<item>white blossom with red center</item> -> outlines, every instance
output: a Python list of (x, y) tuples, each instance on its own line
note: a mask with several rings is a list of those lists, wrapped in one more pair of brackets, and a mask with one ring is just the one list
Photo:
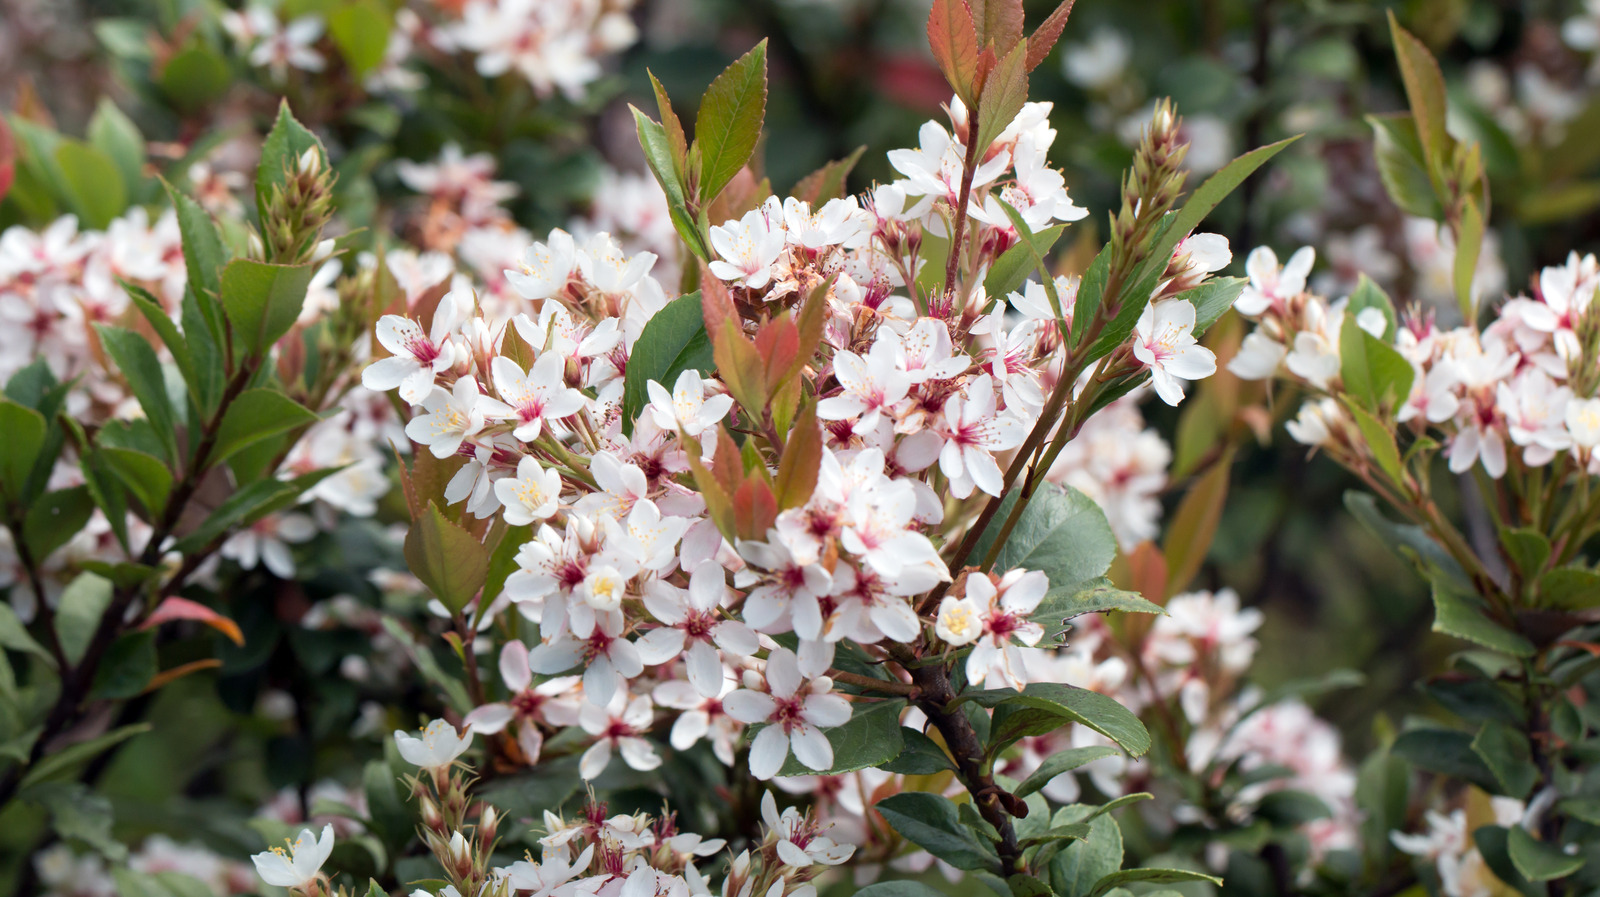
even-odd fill
[(758, 690), (763, 683), (752, 673), (747, 678), (746, 687), (730, 693), (723, 701), (724, 710), (730, 717), (747, 724), (765, 724), (753, 739), (749, 761), (752, 775), (761, 780), (771, 779), (781, 769), (791, 749), (800, 763), (813, 770), (825, 770), (833, 764), (833, 749), (822, 729), (841, 725), (850, 719), (850, 704), (843, 697), (831, 694), (832, 680), (825, 676), (807, 681), (801, 674), (795, 653), (778, 647), (772, 651), (766, 663), (764, 691)]

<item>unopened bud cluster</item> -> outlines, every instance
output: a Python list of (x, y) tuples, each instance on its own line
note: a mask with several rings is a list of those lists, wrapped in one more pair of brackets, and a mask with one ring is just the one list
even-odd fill
[(303, 264), (313, 260), (323, 229), (332, 215), (334, 173), (327, 167), (319, 147), (310, 147), (294, 163), (285, 165), (283, 184), (274, 184), (267, 198), (262, 217), (267, 260), (280, 264)]

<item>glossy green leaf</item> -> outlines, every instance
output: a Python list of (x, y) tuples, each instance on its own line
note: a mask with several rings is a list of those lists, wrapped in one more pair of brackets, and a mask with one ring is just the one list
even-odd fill
[(957, 703), (973, 702), (985, 707), (1007, 706), (1011, 708), (1038, 710), (1060, 718), (1059, 726), (1078, 722), (1113, 740), (1130, 755), (1137, 757), (1148, 751), (1151, 745), (1149, 733), (1137, 716), (1110, 697), (1065, 684), (1040, 682), (1028, 684), (1021, 692), (1008, 688), (991, 689), (966, 693), (958, 696)]
[(47, 754), (28, 770), (22, 781), (24, 787), (46, 781), (122, 742), (153, 729), (152, 723), (144, 722), (120, 727), (93, 738), (73, 744)]
[(145, 338), (130, 330), (97, 323), (96, 329), (106, 352), (129, 386), (162, 444), (169, 462), (178, 456), (176, 437), (177, 418), (167, 393), (164, 375), (154, 349)]
[(6, 435), (0, 442), (0, 494), (7, 502), (21, 499), (46, 437), (46, 422), (39, 412), (10, 400), (0, 400), (0, 432)]
[(1435, 611), (1434, 631), (1444, 633), (1516, 657), (1532, 657), (1536, 649), (1524, 636), (1503, 626), (1488, 615), (1487, 609), (1477, 597), (1448, 588), (1436, 580), (1433, 584), (1432, 593)]
[(231, 261), (223, 270), (221, 278), (221, 303), (234, 329), (235, 344), (243, 351), (258, 354), (264, 353), (293, 327), (302, 310), (308, 286), (315, 271), (314, 265), (278, 265), (241, 258)]
[(1537, 582), (1542, 605), (1552, 608), (1571, 611), (1585, 610), (1600, 606), (1600, 573), (1584, 567), (1562, 567), (1546, 571)]
[(1103, 877), (1089, 893), (1088, 897), (1098, 897), (1113, 889), (1135, 883), (1156, 884), (1171, 884), (1191, 882), (1208, 882), (1215, 886), (1221, 886), (1222, 879), (1190, 870), (1174, 869), (1137, 868), (1119, 871)]
[(355, 0), (336, 7), (327, 17), (329, 35), (353, 74), (361, 79), (383, 62), (393, 24), (393, 13), (382, 3), (371, 0)]
[(127, 187), (115, 161), (103, 151), (88, 144), (72, 140), (63, 140), (55, 151), (55, 161), (63, 179), (63, 188), (84, 226), (102, 230), (128, 207)]
[(939, 744), (920, 730), (903, 726), (898, 731), (902, 744), (902, 750), (891, 759), (875, 766), (886, 771), (909, 775), (929, 775), (954, 768), (947, 754)]
[(145, 177), (146, 148), (144, 138), (135, 124), (107, 97), (101, 97), (88, 124), (86, 133), (90, 143), (113, 161), (130, 194), (134, 193)]
[(698, 198), (702, 205), (709, 204), (748, 162), (761, 135), (767, 96), (766, 43), (764, 39), (742, 57), (734, 62), (713, 81), (702, 99), (696, 120), (695, 139), (700, 151), (701, 165)]
[(28, 507), (23, 523), (23, 537), (33, 557), (41, 563), (86, 527), (95, 506), (87, 486), (80, 486), (47, 493)]
[(1215, 277), (1198, 286), (1178, 294), (1175, 298), (1189, 302), (1196, 307), (1196, 323), (1192, 333), (1198, 338), (1230, 309), (1249, 282), (1247, 278), (1229, 277)]
[(653, 379), (671, 392), (680, 374), (688, 369), (708, 374), (714, 367), (713, 351), (705, 326), (700, 292), (696, 291), (674, 299), (650, 319), (633, 348), (628, 362), (624, 386), (622, 421), (625, 433), (631, 435), (634, 422), (650, 401), (646, 384)]
[(51, 655), (40, 643), (31, 636), (9, 603), (0, 603), (0, 648), (32, 654), (53, 662)]
[(274, 188), (283, 186), (286, 182), (287, 173), (295, 169), (302, 154), (315, 146), (326, 164), (326, 156), (318, 139), (294, 118), (286, 100), (281, 102), (275, 123), (264, 142), (255, 181), (255, 187), (258, 210), (264, 211)]
[(1538, 769), (1534, 766), (1527, 736), (1503, 722), (1491, 720), (1484, 724), (1471, 743), (1471, 748), (1493, 775), (1500, 786), (1499, 793), (1524, 800), (1538, 779)]
[(1359, 327), (1353, 317), (1347, 314), (1340, 330), (1340, 374), (1345, 392), (1356, 399), (1365, 409), (1375, 412), (1385, 408), (1396, 409), (1409, 398), (1415, 372), (1410, 362), (1392, 346)]
[(413, 523), (404, 541), (404, 554), (411, 570), (452, 613), (458, 613), (475, 597), (486, 581), (491, 557), (490, 550), (468, 531), (445, 516), (434, 503), (430, 502), (427, 508)]
[(165, 507), (173, 482), (172, 473), (160, 460), (144, 452), (133, 449), (114, 447), (99, 447), (95, 453), (105, 461), (107, 467), (140, 502), (151, 516), (159, 515)]
[(1535, 839), (1526, 829), (1519, 825), (1509, 827), (1508, 840), (1508, 850), (1511, 861), (1523, 876), (1533, 882), (1542, 882), (1567, 877), (1581, 869), (1587, 858), (1580, 854), (1568, 854), (1557, 845)]
[(1109, 815), (1091, 816), (1095, 808), (1074, 804), (1057, 812), (1051, 821), (1052, 828), (1090, 820), (1090, 835), (1086, 840), (1069, 842), (1049, 861), (1049, 879), (1053, 890), (1061, 897), (1086, 897), (1100, 880), (1120, 869), (1123, 859), (1123, 839), (1116, 821)]
[(1408, 214), (1437, 221), (1443, 219), (1444, 213), (1433, 187), (1414, 120), (1410, 115), (1401, 113), (1389, 115), (1370, 115), (1365, 118), (1374, 131), (1374, 150), (1379, 176), (1391, 200)]
[(159, 671), (154, 630), (139, 630), (122, 635), (111, 644), (96, 670), (91, 695), (94, 699), (111, 700), (131, 698), (143, 692)]
[(1023, 780), (1013, 792), (1016, 797), (1024, 797), (1038, 791), (1058, 776), (1101, 758), (1118, 755), (1119, 751), (1109, 746), (1089, 746), (1061, 750), (1045, 758), (1036, 771)]
[(1499, 791), (1499, 783), (1492, 772), (1472, 748), (1473, 736), (1469, 733), (1437, 728), (1415, 728), (1402, 733), (1391, 746), (1391, 752), (1416, 767), (1445, 776), (1468, 781), (1492, 792)]
[(875, 808), (895, 831), (934, 856), (959, 869), (971, 871), (998, 869), (998, 860), (991, 846), (960, 821), (957, 806), (948, 799), (938, 795), (920, 792), (905, 792), (887, 797), (877, 802)]
[(207, 461), (211, 464), (220, 463), (241, 450), (260, 441), (317, 422), (318, 416), (276, 389), (256, 388), (242, 392), (229, 406), (223, 417), (211, 456)]
[[(997, 554), (993, 570), (1003, 573), (1018, 568), (1043, 571), (1053, 586), (1083, 583), (1104, 575), (1116, 554), (1117, 543), (1103, 512), (1093, 500), (1069, 487), (1045, 485), (1037, 489)], [(986, 557), (1020, 494), (1020, 489), (1014, 489), (1006, 497), (989, 525), (975, 546), (972, 557), (978, 559)]]

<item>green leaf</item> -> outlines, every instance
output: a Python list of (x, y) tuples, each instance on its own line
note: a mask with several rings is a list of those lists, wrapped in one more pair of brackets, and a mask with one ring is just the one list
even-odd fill
[[(842, 725), (823, 730), (833, 749), (834, 763), (827, 771), (816, 771), (804, 766), (791, 752), (777, 776), (837, 775), (882, 765), (901, 755), (903, 748), (902, 732), (899, 717), (906, 703), (896, 698), (875, 703), (853, 703), (851, 719)], [(752, 737), (760, 727), (751, 730)]]
[(222, 95), (231, 83), (232, 73), (226, 58), (208, 44), (203, 34), (197, 31), (184, 46), (161, 66), (157, 81), (161, 89), (182, 112), (194, 112)]
[(695, 291), (672, 300), (647, 322), (628, 359), (624, 388), (622, 423), (626, 434), (631, 435), (634, 422), (649, 403), (647, 383), (653, 379), (671, 392), (679, 375), (688, 369), (708, 374), (715, 366), (712, 347), (705, 326), (700, 291)]
[(94, 738), (73, 744), (48, 754), (30, 768), (22, 780), (22, 787), (27, 787), (47, 780), (54, 776), (66, 771), (78, 763), (83, 762), (128, 739), (149, 731), (153, 728), (151, 723), (145, 722), (120, 727)]
[(113, 700), (130, 698), (142, 693), (159, 671), (155, 642), (155, 631), (147, 629), (124, 634), (111, 644), (95, 673), (91, 695), (92, 699)]
[(1538, 582), (1540, 600), (1543, 605), (1557, 609), (1573, 611), (1590, 609), (1600, 605), (1600, 573), (1587, 568), (1570, 566), (1557, 568), (1545, 572)]
[(1090, 834), (1087, 840), (1069, 842), (1049, 863), (1050, 884), (1059, 897), (1086, 897), (1096, 884), (1106, 876), (1119, 871), (1123, 860), (1123, 839), (1118, 825), (1110, 815), (1091, 816), (1095, 809), (1080, 804), (1062, 808), (1051, 820), (1052, 828), (1089, 820)]
[(1344, 503), (1348, 511), (1387, 547), (1412, 565), (1427, 579), (1441, 574), (1452, 589), (1470, 591), (1473, 587), (1470, 580), (1454, 559), (1418, 526), (1393, 523), (1377, 509), (1376, 499), (1370, 494), (1350, 489), (1344, 495)]
[[(168, 183), (166, 189), (178, 222), (189, 285), (218, 297), (221, 292), (221, 272), (230, 257), (214, 219), (200, 204)], [(220, 329), (213, 332), (214, 339), (221, 339)]]
[(1367, 857), (1380, 858), (1388, 848), (1390, 832), (1403, 826), (1410, 801), (1410, 771), (1403, 759), (1393, 755), (1387, 748), (1379, 748), (1362, 763), (1358, 774), (1355, 793), (1355, 802), (1362, 815), (1361, 827), (1364, 853)]
[(966, 693), (957, 697), (956, 705), (972, 702), (984, 707), (1008, 706), (1013, 709), (1033, 709), (1061, 718), (1061, 725), (1071, 722), (1082, 724), (1113, 740), (1129, 754), (1136, 757), (1148, 751), (1151, 745), (1149, 733), (1135, 715), (1110, 697), (1065, 684), (1040, 682), (1029, 684), (1020, 692), (1007, 687)]
[[(1144, 278), (1135, 278), (1133, 282), (1158, 276), (1167, 266), (1178, 243), (1205, 219), (1213, 209), (1247, 178), (1273, 157), (1299, 139), (1297, 135), (1256, 149), (1239, 156), (1212, 175), (1193, 192), (1154, 247), (1146, 265), (1153, 273), (1147, 273)], [(1129, 297), (1143, 302), (1147, 301), (1148, 292), (1142, 300), (1137, 293), (1129, 293)]]
[(130, 387), (166, 452), (166, 460), (170, 462), (178, 457), (176, 437), (177, 417), (171, 405), (160, 363), (153, 348), (145, 338), (130, 330), (103, 324), (95, 324), (102, 345)]
[(1398, 325), (1393, 303), (1385, 291), (1363, 273), (1358, 275), (1358, 283), (1355, 289), (1349, 296), (1345, 310), (1346, 320), (1353, 321), (1359, 313), (1368, 308), (1377, 308), (1385, 319), (1385, 328), (1382, 338), (1385, 343), (1394, 344), (1398, 331)]
[(1404, 403), (1409, 396), (1415, 372), (1410, 362), (1392, 346), (1357, 326), (1354, 316), (1347, 312), (1340, 329), (1340, 375), (1346, 393), (1358, 400), (1365, 409), (1376, 412), (1384, 408), (1395, 408)]
[[(286, 184), (287, 173), (297, 167), (299, 157), (307, 150), (316, 146), (326, 168), (327, 158), (318, 139), (294, 118), (285, 99), (280, 105), (278, 116), (264, 143), (256, 176), (255, 187), (258, 211), (264, 214), (274, 187), (280, 188)], [(263, 221), (261, 226), (266, 227), (268, 222)]]
[(1369, 115), (1365, 118), (1374, 131), (1374, 151), (1379, 175), (1391, 200), (1406, 213), (1437, 221), (1445, 216), (1433, 187), (1414, 120), (1409, 114), (1398, 113), (1387, 115)]
[(1342, 406), (1354, 421), (1378, 467), (1395, 482), (1404, 482), (1404, 464), (1395, 441), (1393, 430), (1380, 421), (1370, 412), (1347, 396)]
[(874, 883), (855, 892), (855, 897), (946, 897), (946, 893), (921, 882), (913, 881), (889, 881)]
[(1402, 733), (1391, 746), (1391, 753), (1418, 768), (1449, 777), (1466, 780), (1492, 792), (1500, 789), (1493, 773), (1472, 748), (1473, 737), (1466, 733), (1452, 730), (1432, 728), (1417, 728)]
[(23, 523), (23, 538), (36, 562), (42, 562), (81, 531), (87, 523), (95, 507), (87, 486), (78, 486), (48, 493), (29, 507)]
[(64, 652), (70, 662), (76, 664), (82, 657), (112, 598), (112, 582), (93, 573), (81, 573), (69, 583), (59, 599), (56, 615), (57, 632)]
[(1518, 871), (1531, 882), (1543, 882), (1566, 877), (1578, 871), (1586, 863), (1583, 855), (1568, 855), (1557, 845), (1537, 840), (1522, 826), (1511, 826), (1508, 835), (1508, 850), (1510, 858)]
[(1062, 750), (1046, 757), (1037, 770), (1022, 781), (1013, 792), (1015, 796), (1021, 798), (1038, 791), (1056, 777), (1093, 761), (1109, 756), (1115, 756), (1119, 751), (1109, 746), (1091, 746)]
[(105, 465), (141, 503), (149, 515), (154, 517), (160, 514), (165, 508), (172, 484), (172, 474), (165, 464), (153, 456), (138, 450), (107, 446), (96, 448), (95, 454), (104, 461)]
[(430, 501), (426, 510), (413, 523), (404, 541), (404, 552), (409, 568), (452, 613), (458, 613), (475, 597), (486, 581), (491, 557), (489, 549), (467, 530), (450, 520)]
[(1178, 294), (1175, 298), (1190, 302), (1196, 307), (1196, 323), (1192, 333), (1198, 338), (1230, 309), (1249, 282), (1247, 278), (1229, 277), (1215, 277), (1196, 287)]
[(53, 659), (47, 650), (31, 636), (9, 603), (0, 602), (0, 648), (34, 654), (53, 663)]
[(1473, 284), (1485, 236), (1485, 221), (1476, 201), (1470, 196), (1462, 197), (1459, 230), (1459, 246), (1454, 260), (1453, 281), (1459, 308), (1464, 321), (1473, 322), (1477, 320), (1476, 298), (1473, 293)]
[(947, 754), (939, 745), (920, 730), (902, 726), (898, 733), (903, 745), (899, 754), (887, 761), (876, 765), (885, 771), (909, 775), (930, 775), (954, 768)]
[(0, 442), (0, 492), (6, 501), (20, 501), (44, 443), (47, 429), (45, 419), (39, 412), (10, 400), (0, 400), (0, 432), (6, 435)]
[(1149, 601), (1137, 593), (1118, 589), (1107, 579), (1102, 577), (1048, 591), (1028, 619), (1046, 627), (1046, 636), (1054, 641), (1051, 628), (1062, 626), (1075, 617), (1091, 613), (1126, 612), (1166, 614), (1161, 606)]
[(1490, 618), (1485, 607), (1477, 596), (1455, 591), (1435, 576), (1432, 586), (1432, 595), (1435, 608), (1433, 631), (1444, 633), (1516, 657), (1532, 657), (1536, 652), (1534, 646), (1523, 636), (1504, 627)]
[(701, 171), (698, 195), (701, 206), (710, 204), (750, 159), (761, 134), (767, 96), (766, 43), (765, 39), (726, 69), (713, 81), (702, 99), (697, 116), (695, 140), (700, 149)]
[(1502, 722), (1491, 720), (1484, 724), (1471, 743), (1471, 748), (1493, 775), (1500, 786), (1500, 793), (1520, 799), (1525, 799), (1538, 778), (1538, 769), (1534, 766), (1528, 741), (1526, 736)]
[(243, 392), (229, 406), (223, 417), (211, 456), (206, 462), (210, 464), (220, 463), (239, 451), (260, 441), (318, 421), (315, 413), (299, 404), (280, 391), (264, 388), (255, 388)]
[(1001, 298), (1022, 288), (1030, 273), (1042, 269), (1041, 260), (1053, 247), (1065, 229), (1065, 225), (1056, 225), (1031, 234), (1006, 250), (991, 266), (984, 282), (986, 295), (992, 298)]
[(1531, 581), (1539, 578), (1544, 566), (1549, 559), (1552, 548), (1548, 537), (1537, 530), (1529, 527), (1515, 529), (1503, 529), (1500, 533), (1500, 541), (1509, 559), (1524, 578)]
[(393, 23), (393, 15), (384, 5), (374, 0), (356, 0), (337, 7), (328, 16), (328, 28), (330, 36), (356, 78), (362, 78), (383, 62)]
[(1391, 10), (1388, 15), (1392, 40), (1421, 145), (1430, 169), (1442, 169), (1453, 143), (1446, 129), (1447, 99), (1443, 77), (1437, 62), (1423, 43), (1400, 26)]
[[(1045, 572), (1053, 586), (1083, 583), (1104, 575), (1117, 552), (1117, 543), (1103, 512), (1093, 500), (1072, 488), (1046, 485), (1038, 488), (997, 554), (993, 570), (1000, 572), (1021, 568)], [(1010, 492), (974, 548), (972, 558), (985, 558), (1022, 490), (1018, 487)]]
[(170, 351), (183, 379), (190, 389), (191, 396), (198, 401), (195, 372), (188, 346), (177, 326), (159, 302), (146, 289), (124, 282), (124, 289), (128, 292), (133, 303)]
[(45, 808), (51, 815), (50, 826), (63, 840), (82, 842), (114, 862), (121, 862), (127, 856), (127, 849), (112, 836), (113, 812), (109, 798), (93, 792), (83, 783), (40, 783), (20, 791), (19, 797)]
[(986, 151), (993, 142), (1014, 119), (1026, 103), (1029, 87), (1026, 42), (1019, 42), (1007, 50), (1002, 50), (1003, 55), (986, 77), (980, 96), (977, 119), (977, 146)]
[(959, 869), (971, 871), (982, 870), (995, 871), (998, 867), (998, 860), (991, 847), (960, 822), (957, 806), (942, 796), (920, 792), (904, 792), (880, 800), (874, 807), (895, 831), (934, 856)]
[(87, 127), (87, 136), (91, 144), (112, 160), (121, 175), (122, 181), (131, 191), (144, 181), (144, 166), (146, 159), (145, 141), (137, 126), (106, 97), (101, 97)]
[(256, 354), (265, 353), (293, 326), (302, 310), (306, 294), (315, 266), (309, 264), (292, 266), (271, 264), (242, 258), (233, 260), (223, 269), (221, 279), (221, 299), (224, 310), (233, 325), (236, 344), (243, 350)]
[(686, 205), (685, 188), (678, 173), (670, 139), (664, 126), (652, 120), (638, 108), (630, 106), (635, 122), (638, 138), (647, 163), (667, 197), (670, 209), (684, 209)]
[(1190, 870), (1174, 869), (1138, 868), (1115, 872), (1102, 878), (1089, 893), (1089, 897), (1098, 897), (1115, 888), (1134, 883), (1167, 884), (1204, 881), (1220, 887), (1222, 879)]
[(1267, 793), (1257, 802), (1256, 814), (1273, 824), (1282, 827), (1292, 827), (1331, 817), (1332, 813), (1327, 804), (1320, 798), (1304, 791), (1292, 790), (1281, 790)]
[(127, 189), (122, 175), (113, 159), (104, 152), (88, 144), (72, 140), (63, 140), (55, 151), (55, 161), (63, 179), (62, 187), (85, 227), (102, 230), (128, 207)]

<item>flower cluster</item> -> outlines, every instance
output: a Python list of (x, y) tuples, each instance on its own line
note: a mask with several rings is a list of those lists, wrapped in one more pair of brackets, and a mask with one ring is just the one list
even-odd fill
[[(1382, 306), (1367, 305), (1350, 315), (1351, 300), (1330, 301), (1305, 289), (1314, 251), (1303, 247), (1281, 268), (1271, 250), (1263, 247), (1249, 256), (1250, 286), (1236, 307), (1259, 323), (1228, 368), (1247, 380), (1271, 377), (1281, 372), (1323, 394), (1343, 388), (1340, 345), (1347, 319), (1374, 337), (1389, 342), (1413, 369), (1408, 394), (1394, 407), (1397, 422), (1419, 434), (1436, 431), (1446, 443), (1450, 470), (1461, 474), (1479, 464), (1492, 479), (1505, 476), (1509, 467), (1528, 470), (1557, 463), (1594, 473), (1594, 448), (1600, 444), (1600, 381), (1592, 364), (1600, 345), (1600, 316), (1590, 312), (1600, 275), (1595, 257), (1571, 254), (1565, 264), (1543, 269), (1529, 295), (1518, 295), (1498, 305), (1487, 327), (1439, 328), (1430, 315), (1404, 315), (1392, 322)], [(1310, 398), (1288, 428), (1295, 440), (1345, 456), (1365, 443), (1346, 411), (1333, 398)]]
[[(634, 0), (468, 0), (464, 3), (403, 5), (388, 24), (387, 41), (380, 62), (365, 74), (364, 86), (372, 92), (409, 94), (425, 84), (418, 64), (435, 55), (471, 54), (477, 73), (488, 79), (510, 74), (523, 79), (542, 98), (558, 93), (573, 101), (583, 100), (592, 84), (603, 74), (602, 60), (636, 43), (639, 34), (629, 14)], [(222, 25), (253, 67), (265, 69), (277, 85), (286, 82), (291, 70), (315, 74), (328, 68), (331, 46), (327, 19), (320, 12), (308, 11), (285, 22), (273, 5), (254, 3), (222, 13)]]
[[(1049, 586), (1039, 570), (954, 579), (940, 548), (960, 541), (979, 503), (1004, 494), (1004, 471), (1066, 371), (1076, 279), (1031, 284), (999, 301), (983, 291), (931, 293), (917, 286), (925, 242), (948, 230), (966, 151), (967, 115), (953, 99), (950, 128), (926, 123), (919, 147), (889, 154), (902, 178), (859, 198), (766, 198), (708, 232), (712, 256), (690, 315), (733, 329), (768, 373), (759, 399), (747, 379), (684, 368), (661, 380), (637, 378), (641, 339), (670, 303), (651, 252), (627, 253), (604, 231), (582, 239), (557, 229), (503, 273), (508, 293), (478, 295), (459, 283), (433, 306), (380, 319), (376, 336), (386, 355), (365, 369), (366, 387), (397, 392), (414, 409), (405, 433), (451, 471), (444, 498), (478, 518), (531, 529), (500, 596), (474, 612), (481, 621), (512, 613), (538, 625), (538, 644), (508, 641), (498, 656), (506, 698), (475, 708), (467, 720), (477, 732), (514, 732), (522, 762), (536, 762), (548, 735), (577, 728), (591, 739), (581, 772), (595, 778), (617, 753), (634, 769), (651, 770), (662, 762), (648, 737), (664, 710), (678, 711), (670, 740), (676, 749), (710, 738), (725, 763), (743, 726), (755, 726), (750, 766), (761, 779), (776, 775), (791, 753), (802, 768), (827, 769), (833, 756), (822, 731), (850, 719), (851, 701), (833, 693), (833, 659), (841, 641), (880, 652), (930, 636), (969, 652), (967, 678), (1020, 688), (1030, 680), (1015, 650), (1040, 638), (1029, 616)], [(1030, 231), (1083, 217), (1044, 156), (1055, 137), (1045, 104), (1029, 103), (983, 154), (966, 214), (976, 227), (979, 272), (1021, 239), (1013, 213)], [(1195, 339), (1196, 307), (1178, 294), (1198, 286), (1230, 259), (1225, 240), (1198, 234), (1180, 243), (1118, 363), (1131, 375), (1148, 371), (1166, 402), (1182, 399), (1182, 381), (1210, 374), (1215, 360)], [(1131, 540), (1154, 527), (1168, 451), (1153, 435), (1132, 446), (1087, 447), (1061, 456), (1047, 478), (1070, 483), (1108, 467), (1131, 471), (1100, 495)], [(741, 531), (703, 477), (784, 477), (778, 458), (814, 437), (814, 481)], [(410, 173), (418, 188), (459, 197), (494, 192), (486, 166), (452, 157), (450, 165)], [(763, 406), (786, 376), (815, 396), (813, 428), (782, 436)], [(1104, 413), (1106, 436), (1142, 426), (1125, 402)], [(917, 600), (935, 588), (948, 593), (936, 607)]]

